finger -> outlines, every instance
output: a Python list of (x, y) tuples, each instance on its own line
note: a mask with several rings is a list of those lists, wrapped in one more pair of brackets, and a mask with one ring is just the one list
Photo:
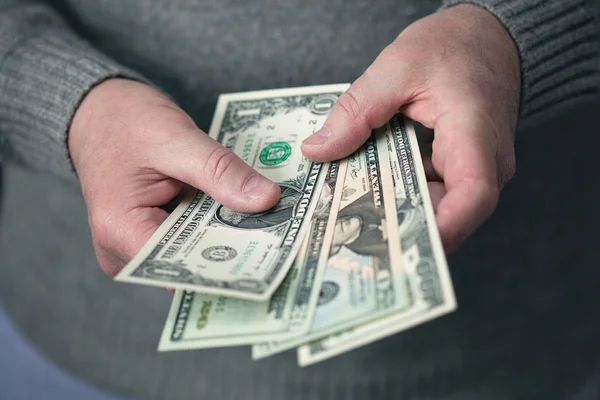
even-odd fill
[(426, 127), (420, 124), (419, 125), (415, 120), (414, 125), (415, 129), (418, 135), (418, 140), (420, 147), (431, 153), (432, 149), (432, 145), (434, 138), (434, 130)]
[(422, 156), (422, 160), (425, 173), (427, 181), (432, 182), (441, 182), (442, 178), (438, 175), (433, 166), (432, 158), (432, 154), (423, 154)]
[(446, 193), (446, 190), (443, 182), (431, 181), (428, 184), (429, 193), (430, 197), (433, 207), (434, 211), (438, 208), (440, 202)]
[(182, 133), (181, 139), (168, 145), (168, 150), (162, 153), (158, 162), (160, 172), (179, 180), (208, 193), (219, 203), (240, 212), (254, 212), (263, 211), (273, 206), (278, 202), (280, 195), (280, 190), (278, 185), (259, 174), (230, 150), (224, 147), (209, 136), (198, 130)]
[(181, 202), (183, 199), (185, 195), (191, 188), (187, 185), (182, 185), (180, 189), (176, 195), (169, 201), (168, 202), (161, 205), (158, 207), (160, 208), (169, 214), (173, 212)]
[(331, 111), (323, 127), (303, 142), (302, 150), (305, 156), (311, 160), (320, 162), (343, 158), (351, 154), (363, 144), (373, 129), (380, 127), (388, 121), (400, 107), (411, 95), (411, 74), (405, 74), (401, 67), (402, 63), (393, 44), (385, 50), (381, 54), (365, 72), (341, 95)]
[(441, 177), (437, 173), (433, 167), (432, 160), (432, 143), (434, 138), (433, 129), (422, 127), (417, 130), (417, 134), (419, 147), (426, 177), (428, 181), (442, 181)]
[(447, 252), (451, 252), (480, 224), (494, 211), (498, 201), (499, 191), (496, 168), (496, 136), (489, 121), (482, 113), (469, 111), (465, 112), (445, 113), (438, 118), (435, 124), (436, 136), (433, 145), (433, 165), (437, 172), (443, 177), (446, 191), (436, 210), (436, 217), (441, 237)]
[(94, 241), (95, 254), (97, 255), (97, 259), (101, 268), (108, 276), (113, 277), (117, 275), (124, 265), (121, 259), (115, 256), (110, 252), (98, 247)]

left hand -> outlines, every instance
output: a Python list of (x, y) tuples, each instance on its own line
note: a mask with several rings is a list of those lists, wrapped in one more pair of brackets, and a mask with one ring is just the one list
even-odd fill
[(304, 142), (303, 151), (306, 157), (315, 161), (325, 161), (347, 157), (362, 145), (372, 130), (383, 125), (399, 110), (408, 117), (435, 131), (431, 157), (424, 157), (425, 168), (428, 173), (429, 189), (436, 212), (436, 218), (441, 237), (447, 252), (451, 252), (494, 211), (502, 186), (513, 176), (515, 169), (514, 136), (518, 114), (520, 93), (520, 66), (517, 48), (503, 25), (491, 14), (478, 6), (466, 4), (446, 9), (414, 23), (401, 33), (339, 99), (322, 128)]

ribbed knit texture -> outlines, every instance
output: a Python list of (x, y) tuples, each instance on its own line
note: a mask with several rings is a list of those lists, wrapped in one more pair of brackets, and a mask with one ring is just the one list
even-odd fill
[(444, 0), (445, 7), (466, 3), (472, 3), (484, 7), (496, 16), (504, 25), (513, 38), (519, 50), (521, 62), (522, 86), (521, 118), (526, 118), (542, 111), (575, 104), (580, 101), (598, 96), (600, 85), (600, 1), (594, 0)]
[[(68, 127), (77, 106), (90, 88), (108, 78), (120, 76), (143, 80), (138, 74), (107, 57), (71, 31), (64, 23), (58, 13), (40, 0), (0, 0), (0, 159), (10, 159), (66, 177), (72, 177), (65, 140)], [(597, 96), (600, 85), (600, 2), (593, 0), (445, 0), (444, 7), (464, 3), (473, 3), (484, 7), (498, 17), (513, 37), (520, 52), (522, 75), (521, 116), (527, 117), (549, 109)], [(145, 9), (136, 2), (128, 6), (108, 0), (99, 5), (81, 0), (72, 1), (84, 12), (92, 13), (112, 9), (135, 13)], [(130, 33), (132, 45), (138, 46), (147, 39), (139, 23), (131, 27), (118, 25), (114, 31), (127, 40)], [(172, 8), (163, 9), (181, 20), (180, 7), (185, 1), (173, 1)], [(107, 38), (95, 34), (105, 48)], [(143, 63), (130, 58), (129, 63), (140, 67)], [(97, 21), (106, 26), (105, 16), (99, 15)], [(127, 50), (121, 42), (110, 47)], [(224, 51), (223, 57), (231, 57), (232, 53)], [(218, 42), (208, 45), (218, 47)]]
[(75, 176), (68, 154), (66, 139), (70, 122), (79, 103), (90, 89), (106, 79), (119, 76), (143, 81), (141, 76), (119, 65), (94, 49), (87, 43), (72, 33), (51, 8), (35, 2), (0, 0), (0, 160), (7, 159), (72, 180)]

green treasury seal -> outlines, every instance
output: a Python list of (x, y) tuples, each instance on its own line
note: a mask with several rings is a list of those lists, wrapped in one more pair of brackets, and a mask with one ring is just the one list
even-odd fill
[(261, 152), (259, 158), (261, 163), (267, 166), (273, 166), (278, 165), (282, 163), (291, 155), (292, 149), (290, 145), (286, 142), (281, 141), (268, 144)]

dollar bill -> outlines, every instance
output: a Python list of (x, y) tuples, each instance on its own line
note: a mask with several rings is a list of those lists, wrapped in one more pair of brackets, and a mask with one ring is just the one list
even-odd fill
[[(344, 189), (329, 258), (321, 286), (321, 294), (310, 332), (286, 341), (266, 342), (252, 346), (253, 359), (260, 359), (330, 334), (346, 327), (351, 327), (409, 306), (409, 294), (406, 279), (402, 271), (402, 258), (398, 239), (396, 210), (392, 178), (389, 168), (389, 155), (384, 131), (374, 131), (363, 147), (348, 160)], [(395, 237), (393, 247), (387, 242), (390, 237)]]
[(309, 329), (319, 296), (320, 283), (327, 261), (341, 195), (347, 161), (330, 162), (324, 186), (307, 236), (292, 268), (271, 299), (266, 302), (257, 302), (221, 296), (204, 294), (183, 290), (176, 291), (159, 345), (159, 351), (183, 350), (251, 344), (267, 340), (280, 340), (303, 334)]
[(413, 124), (398, 113), (390, 122), (385, 129), (393, 176), (399, 225), (398, 226), (404, 261), (403, 268), (408, 278), (411, 296), (411, 302), (409, 308), (368, 323), (345, 329), (340, 329), (337, 333), (298, 347), (298, 361), (300, 366), (306, 366), (330, 358), (389, 336), (456, 310), (456, 301), (444, 252), (437, 228), (415, 132)]
[(251, 166), (268, 178), (279, 184), (282, 194), (278, 205), (266, 212), (250, 214), (236, 212), (215, 202), (211, 196), (201, 192), (191, 192), (162, 225), (139, 253), (116, 277), (117, 281), (167, 287), (257, 301), (267, 301), (282, 282), (290, 268), (307, 232), (326, 174), (322, 164), (310, 162), (301, 154), (301, 142), (321, 126), (338, 97), (349, 86), (344, 84), (220, 95), (209, 134), (216, 140), (232, 150)]

